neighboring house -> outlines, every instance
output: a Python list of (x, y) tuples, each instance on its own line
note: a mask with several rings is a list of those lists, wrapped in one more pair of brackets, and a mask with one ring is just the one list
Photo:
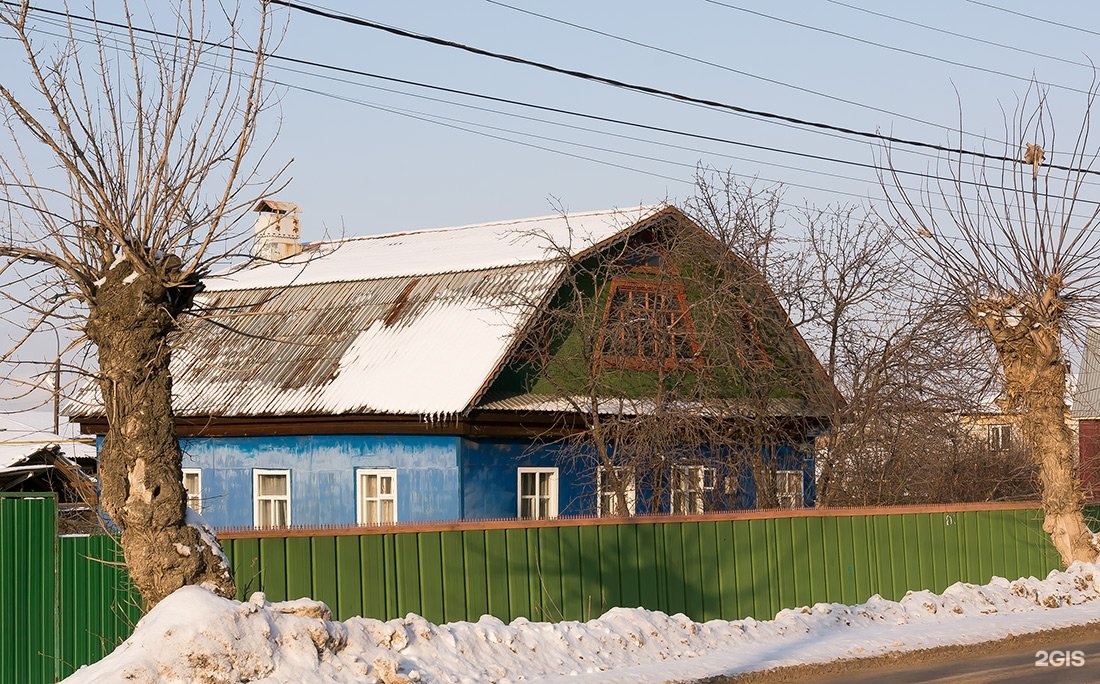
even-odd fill
[(1074, 395), (1071, 414), (1078, 424), (1079, 468), (1079, 478), (1087, 498), (1093, 501), (1100, 500), (1100, 328), (1090, 327), (1087, 332), (1085, 348), (1080, 371), (1077, 375), (1076, 391)]
[(63, 532), (85, 531), (95, 525), (96, 483), (94, 477), (96, 462), (95, 446), (87, 441), (69, 439), (48, 431), (35, 428), (7, 416), (0, 416), (0, 491), (29, 492), (52, 492), (57, 493), (60, 517), (59, 526)]
[[(703, 295), (675, 280), (654, 275), (662, 259), (682, 268), (702, 268), (679, 259), (674, 238), (712, 239), (674, 206), (566, 215), (342, 240), (300, 247), (295, 204), (260, 202), (255, 253), (271, 259), (208, 278), (197, 302), (204, 315), (188, 324), (172, 362), (177, 427), (184, 449), (184, 479), (192, 502), (214, 526), (276, 526), (645, 513), (637, 501), (655, 486), (625, 466), (583, 467), (567, 443), (597, 416), (621, 413), (644, 416), (658, 410), (644, 390), (657, 376), (688, 375), (693, 387), (718, 386), (721, 391), (697, 403), (696, 423), (726, 430), (754, 409), (741, 399), (760, 387), (743, 369), (759, 366), (800, 378), (771, 393), (780, 396), (765, 409), (785, 441), (768, 446), (764, 460), (775, 471), (777, 499), (786, 506), (813, 505), (812, 439), (826, 428), (835, 389), (756, 271), (723, 249), (717, 259), (754, 303), (781, 324), (765, 335), (748, 309), (737, 314), (738, 334), (754, 340), (749, 353), (734, 360), (707, 358), (690, 313)], [(733, 472), (717, 467), (717, 454), (674, 450), (660, 453), (660, 485), (669, 490), (657, 512), (692, 513), (754, 504), (757, 492), (749, 467)], [(586, 398), (567, 392), (572, 380), (550, 377), (552, 364), (534, 360), (541, 349), (551, 361), (583, 343), (574, 332), (545, 323), (575, 295), (595, 299), (603, 319), (594, 359), (562, 366), (566, 371), (618, 373), (621, 394)], [(608, 262), (625, 264), (616, 278), (595, 278), (579, 291), (573, 276), (582, 265)], [(94, 409), (69, 411), (85, 432), (102, 435), (106, 425)]]

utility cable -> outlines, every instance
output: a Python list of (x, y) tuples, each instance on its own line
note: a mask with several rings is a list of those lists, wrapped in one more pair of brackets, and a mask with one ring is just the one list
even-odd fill
[[(954, 60), (870, 40), (833, 30), (771, 15), (717, 0), (703, 0), (709, 3), (718, 6), (785, 24), (842, 38), (867, 45), (939, 62), (950, 65), (1008, 78), (1028, 83), (1034, 83), (1035, 79)], [(1091, 91), (1049, 82), (1039, 82), (1043, 85), (1088, 95)], [(271, 0), (280, 4), (277, 0)]]
[(1064, 23), (1013, 10), (978, 0), (966, 0), (970, 3), (1031, 20), (1096, 36), (1100, 36), (1100, 32), (1084, 28), (1083, 27)]
[[(618, 35), (505, 3), (498, 0), (485, 0), (485, 2), (504, 8), (621, 42), (736, 74), (745, 77), (812, 95), (833, 101), (885, 114), (901, 119), (952, 132), (960, 132), (951, 127), (928, 120), (849, 99), (738, 69), (683, 53)], [(1003, 142), (981, 136), (973, 135), (998, 142)]]
[[(657, 96), (772, 120), (782, 121), (810, 128), (832, 131), (866, 139), (899, 144), (942, 152), (1019, 165), (1026, 163), (1021, 159), (882, 134), (755, 109), (718, 101), (701, 98), (570, 69), (560, 67), (503, 53), (499, 53), (452, 41), (413, 32), (360, 18), (335, 13), (284, 0), (268, 0), (271, 4), (283, 6), (320, 17), (386, 32), (397, 36), (459, 50), (486, 57), (531, 67), (640, 93)], [(1100, 176), (1100, 170), (1048, 164), (1048, 168)], [(705, 0), (719, 5), (715, 0)]]
[(1014, 51), (1066, 64), (1092, 69), (1096, 66), (1090, 63), (1077, 61), (1031, 50), (1015, 45), (1006, 44), (921, 23), (837, 0), (826, 0), (827, 2), (859, 12), (871, 15), (938, 33), (1008, 50)]

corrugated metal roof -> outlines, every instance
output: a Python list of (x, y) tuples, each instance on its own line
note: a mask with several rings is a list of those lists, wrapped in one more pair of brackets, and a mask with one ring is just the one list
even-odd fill
[[(376, 413), (434, 416), (465, 412), (500, 366), (515, 337), (546, 298), (571, 258), (616, 240), (673, 209), (663, 206), (565, 215), (354, 239), (322, 244), (290, 259), (226, 272), (203, 281), (206, 289), (195, 302), (207, 314), (188, 323), (172, 359), (174, 410), (178, 416), (259, 416)], [(98, 393), (91, 383), (71, 403), (66, 413), (80, 415), (98, 413)]]
[(481, 270), (557, 260), (565, 255), (576, 256), (667, 209), (666, 204), (626, 210), (612, 210), (552, 216), (356, 238), (310, 245), (300, 254), (276, 263), (253, 263), (243, 268), (231, 269), (204, 280), (206, 290), (246, 289), (387, 278)]
[(201, 305), (217, 313), (212, 319), (195, 321), (174, 356), (172, 366), (176, 414), (238, 416), (359, 413), (444, 414), (461, 412), (468, 406), (508, 349), (514, 335), (563, 269), (558, 263), (534, 265), (430, 276), (307, 285), (278, 290), (233, 290), (203, 294)]
[(1077, 419), (1100, 418), (1100, 327), (1090, 327), (1087, 332), (1086, 341), (1081, 370), (1078, 374), (1075, 393), (1072, 404), (1071, 417)]

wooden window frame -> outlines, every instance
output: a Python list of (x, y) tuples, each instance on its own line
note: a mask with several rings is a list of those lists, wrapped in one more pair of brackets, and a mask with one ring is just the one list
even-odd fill
[(988, 444), (990, 451), (997, 453), (1001, 453), (1009, 450), (1012, 445), (1012, 424), (1000, 423), (998, 424), (991, 424), (986, 426)]
[[(280, 529), (292, 526), (292, 485), (290, 469), (253, 469), (253, 480), (254, 526), (258, 529)], [(285, 525), (280, 526), (274, 525), (264, 526), (260, 524), (261, 501), (270, 501), (274, 502), (285, 501), (286, 513)], [(274, 476), (284, 476), (286, 481), (286, 495), (259, 495), (259, 485), (261, 476)]]
[(632, 516), (636, 514), (637, 501), (635, 469), (630, 466), (602, 466), (597, 467), (597, 516), (618, 516), (618, 505), (611, 510), (605, 510), (604, 500), (605, 494), (617, 498), (620, 492), (605, 492), (603, 484), (604, 480), (604, 474), (610, 471), (620, 471), (628, 473), (628, 486), (624, 488), (623, 496), (625, 496), (628, 515)]
[[(779, 508), (790, 509), (803, 508), (805, 497), (805, 484), (802, 470), (782, 469), (776, 471), (776, 491)], [(788, 490), (786, 485), (790, 482), (797, 482), (797, 493), (792, 489)]]
[[(357, 468), (355, 472), (356, 482), (356, 519), (358, 525), (384, 525), (395, 524), (399, 521), (398, 498), (398, 476), (396, 468)], [(391, 494), (382, 494), (380, 486), (376, 490), (376, 495), (372, 497), (365, 496), (364, 479), (371, 476), (379, 478), (388, 477), (392, 480)], [(370, 501), (377, 503), (378, 516), (379, 520), (375, 522), (367, 522), (366, 505)], [(393, 520), (382, 520), (382, 505), (383, 501), (393, 501)], [(381, 478), (377, 483), (381, 485)]]
[[(202, 468), (182, 468), (182, 484), (184, 485), (187, 505), (193, 510), (198, 513), (202, 512)], [(194, 493), (186, 486), (188, 476), (194, 476), (196, 485)]]
[[(557, 519), (559, 512), (559, 469), (555, 467), (519, 467), (517, 471), (517, 518), (523, 520), (548, 520)], [(538, 493), (539, 475), (549, 475), (548, 484), (547, 505), (546, 516), (540, 515), (540, 500), (543, 496)], [(535, 477), (535, 493), (530, 495), (524, 495), (523, 490), (524, 475), (530, 475)], [(524, 499), (531, 499), (533, 516), (524, 517), (523, 512)]]
[(706, 503), (707, 493), (715, 490), (717, 482), (717, 471), (716, 467), (695, 463), (673, 465), (671, 494), (669, 501), (670, 513), (674, 515), (682, 515), (701, 514), (706, 512)]
[[(698, 366), (700, 347), (692, 319), (689, 312), (684, 287), (679, 281), (650, 279), (625, 276), (617, 276), (612, 279), (604, 311), (596, 349), (596, 367), (623, 368), (636, 371), (671, 370), (686, 366)], [(691, 351), (690, 358), (683, 358), (676, 353), (677, 345), (674, 337), (670, 346), (672, 355), (662, 359), (642, 354), (643, 340), (638, 338), (639, 354), (626, 356), (604, 352), (611, 322), (612, 307), (617, 293), (622, 290), (661, 295), (676, 302), (678, 307), (676, 314), (680, 317), (683, 328), (683, 335)], [(652, 311), (647, 304), (646, 311)]]

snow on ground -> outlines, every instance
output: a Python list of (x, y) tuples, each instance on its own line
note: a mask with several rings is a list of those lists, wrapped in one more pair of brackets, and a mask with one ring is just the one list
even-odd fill
[(939, 595), (927, 591), (911, 592), (897, 603), (877, 596), (860, 605), (823, 604), (781, 611), (774, 619), (695, 622), (684, 616), (619, 607), (590, 622), (537, 623), (520, 618), (508, 624), (487, 616), (474, 623), (433, 624), (416, 615), (388, 621), (360, 618), (335, 623), (326, 605), (306, 599), (270, 604), (260, 592), (244, 603), (220, 598), (200, 587), (186, 587), (169, 596), (140, 621), (133, 636), (102, 661), (65, 679), (68, 684), (116, 682), (280, 682), (308, 684), (319, 682), (508, 682), (522, 680), (584, 682), (658, 682), (743, 672), (946, 645), (973, 643), (1100, 620), (1100, 566), (1075, 564), (1066, 571), (1053, 571), (1045, 580), (996, 578), (986, 586), (957, 583)]

